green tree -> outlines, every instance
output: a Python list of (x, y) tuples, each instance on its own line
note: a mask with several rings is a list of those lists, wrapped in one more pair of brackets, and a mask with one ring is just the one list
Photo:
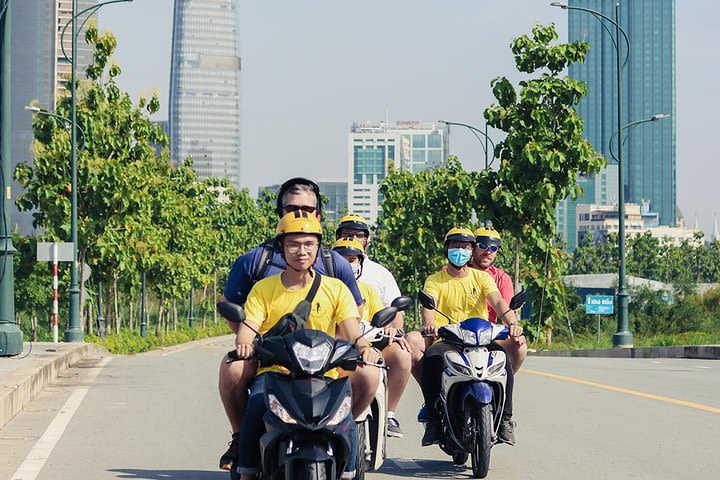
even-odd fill
[(519, 93), (506, 77), (495, 78), (491, 84), (497, 103), (486, 109), (484, 115), (489, 125), (507, 133), (506, 138), (497, 144), (495, 152), (501, 162), (498, 171), (486, 170), (480, 174), (478, 203), (486, 207), (480, 218), (492, 220), (493, 225), (505, 232), (510, 232), (515, 239), (515, 284), (519, 284), (521, 251), (526, 251), (524, 276), (535, 293), (534, 298), (543, 298), (548, 334), (551, 330), (552, 318), (563, 310), (564, 287), (559, 277), (566, 263), (566, 256), (554, 243), (556, 227), (555, 209), (560, 201), (567, 197), (575, 198), (583, 192), (577, 183), (578, 175), (598, 172), (607, 162), (597, 155), (583, 135), (582, 119), (574, 108), (587, 93), (585, 83), (559, 74), (571, 64), (583, 61), (590, 47), (586, 42), (557, 43), (558, 36), (554, 26), (535, 25), (531, 38), (524, 34), (510, 43), (517, 67), (521, 73), (535, 74), (537, 78), (521, 81)]
[(477, 189), (478, 173), (464, 171), (458, 159), (452, 156), (445, 165), (433, 170), (425, 170), (414, 174), (406, 170), (401, 170), (391, 167), (390, 173), (381, 186), (381, 192), (383, 196), (382, 212), (378, 219), (374, 239), (369, 245), (369, 255), (389, 269), (395, 276), (402, 292), (414, 296), (423, 285), (425, 279), (445, 262), (443, 254), (443, 238), (449, 229), (456, 226), (469, 226), (473, 211), (479, 206)]

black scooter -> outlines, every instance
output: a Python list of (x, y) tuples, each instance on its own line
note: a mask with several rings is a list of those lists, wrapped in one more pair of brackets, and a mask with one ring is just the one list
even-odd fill
[[(255, 356), (261, 366), (279, 365), (289, 370), (291, 375), (268, 373), (264, 395), (268, 411), (264, 418), (266, 433), (260, 438), (261, 456), (261, 478), (277, 480), (300, 480), (339, 479), (346, 467), (350, 453), (350, 428), (353, 421), (351, 388), (348, 378), (333, 379), (325, 377), (325, 373), (335, 368), (350, 370), (365, 364), (354, 344), (333, 338), (321, 331), (305, 329), (304, 324), (311, 305), (303, 300), (291, 315), (286, 315), (256, 343)], [(224, 302), (217, 305), (221, 315), (233, 321), (244, 321), (243, 307)], [(389, 324), (398, 311), (395, 307), (386, 307), (374, 315), (371, 324), (379, 327)], [(239, 478), (237, 472), (233, 471), (230, 478)], [(236, 357), (232, 360), (243, 360)]]

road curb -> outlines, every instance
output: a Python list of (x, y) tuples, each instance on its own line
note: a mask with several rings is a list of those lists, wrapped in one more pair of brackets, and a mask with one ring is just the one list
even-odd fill
[(589, 350), (559, 350), (555, 351), (551, 350), (529, 352), (528, 355), (537, 356), (560, 357), (603, 358), (672, 358), (695, 359), (720, 360), (720, 346), (716, 345), (704, 345), (700, 346), (683, 346), (649, 347), (620, 348)]
[[(106, 349), (96, 344), (90, 343), (61, 343), (56, 346), (52, 344), (41, 344), (40, 347), (48, 354), (41, 354), (36, 358), (32, 358), (27, 364), (0, 380), (0, 429), (7, 423), (41, 392), (44, 387), (57, 378), (59, 372), (87, 357), (103, 357), (110, 354)], [(38, 343), (33, 347), (38, 349)], [(49, 351), (48, 347), (54, 349)], [(15, 361), (11, 359), (6, 361)]]

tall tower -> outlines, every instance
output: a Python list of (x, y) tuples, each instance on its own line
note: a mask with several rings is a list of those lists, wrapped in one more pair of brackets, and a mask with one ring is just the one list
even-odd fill
[[(630, 39), (630, 50), (627, 63), (622, 70), (622, 125), (661, 113), (672, 113), (671, 118), (625, 131), (624, 170), (626, 202), (638, 204), (649, 202), (651, 211), (658, 213), (661, 225), (674, 225), (676, 221), (676, 131), (675, 108), (676, 71), (675, 30), (675, 0), (571, 0), (570, 5), (595, 10), (611, 18), (615, 16), (615, 3), (620, 2), (620, 24)], [(613, 204), (617, 202), (617, 168), (608, 149), (610, 139), (617, 129), (617, 101), (614, 26), (607, 21), (608, 33), (597, 18), (587, 12), (568, 10), (568, 41), (587, 41), (591, 46), (584, 63), (570, 65), (569, 76), (586, 82), (589, 94), (579, 104), (578, 111), (583, 119), (586, 136), (594, 148), (608, 159), (608, 168), (596, 175), (581, 180), (585, 195), (574, 203)], [(576, 239), (569, 238), (577, 233), (573, 230), (575, 210), (573, 202), (565, 201), (565, 219), (559, 215), (559, 225), (566, 219), (568, 244), (572, 249)], [(620, 39), (621, 60), (625, 58), (625, 41)]]
[(201, 179), (212, 177), (227, 177), (237, 187), (240, 182), (240, 107), (239, 101), (240, 61), (237, 42), (237, 9), (236, 0), (175, 0), (170, 88), (170, 113), (169, 117), (172, 159), (179, 162), (189, 156), (193, 159), (196, 171)]

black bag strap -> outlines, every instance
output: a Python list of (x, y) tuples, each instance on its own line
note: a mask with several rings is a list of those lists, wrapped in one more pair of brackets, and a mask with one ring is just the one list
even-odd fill
[(322, 247), (321, 252), (325, 267), (327, 276), (336, 278), (332, 254), (330, 249), (326, 247)]
[(263, 278), (266, 271), (272, 261), (272, 255), (275, 245), (275, 239), (272, 239), (265, 242), (261, 245), (262, 248), (259, 260), (256, 265), (251, 280), (251, 286), (253, 285)]
[(305, 299), (308, 303), (312, 303), (316, 295), (321, 283), (321, 279), (322, 275), (315, 270), (313, 282), (309, 291)]

